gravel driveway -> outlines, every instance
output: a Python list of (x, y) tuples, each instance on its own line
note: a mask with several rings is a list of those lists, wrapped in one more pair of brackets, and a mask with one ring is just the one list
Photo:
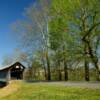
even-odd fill
[(73, 86), (86, 88), (99, 89), (100, 89), (100, 82), (88, 82), (82, 81), (84, 82), (80, 81), (82, 82), (73, 82), (75, 81), (71, 82), (70, 81), (66, 82), (45, 82), (48, 84), (57, 84), (67, 86)]
[(67, 86), (75, 86), (82, 87), (91, 88), (95, 88), (98, 89), (96, 88), (100, 89), (100, 82), (65, 82), (64, 85)]

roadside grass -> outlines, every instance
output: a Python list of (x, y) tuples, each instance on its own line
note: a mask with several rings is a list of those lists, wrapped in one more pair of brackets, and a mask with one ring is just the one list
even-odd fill
[[(9, 94), (4, 96), (0, 96), (0, 100), (100, 100), (100, 89), (91, 89), (82, 87), (70, 86), (66, 86), (59, 84), (42, 83), (31, 83), (21, 82), (16, 83), (19, 85), (16, 90), (17, 91), (11, 91), (13, 92)], [(15, 88), (17, 87), (13, 87), (11, 89)], [(2, 91), (1, 89), (0, 91)], [(21, 88), (18, 88), (19, 87)]]
[[(19, 81), (10, 81), (10, 84), (2, 88), (0, 88), (0, 98), (2, 97), (6, 97), (5, 96), (9, 95), (18, 90), (18, 88), (20, 88), (19, 82), (21, 81), (17, 82)], [(0, 99), (0, 100), (1, 100), (2, 99)]]

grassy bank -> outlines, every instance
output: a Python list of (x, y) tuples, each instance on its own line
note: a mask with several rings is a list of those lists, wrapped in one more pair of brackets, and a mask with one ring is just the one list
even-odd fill
[[(19, 81), (17, 82), (10, 83), (13, 84), (6, 87), (5, 88), (6, 93), (1, 91), (5, 91), (3, 89), (0, 89), (0, 96), (0, 100), (100, 100), (100, 89), (91, 89), (82, 87), (70, 86), (65, 86), (61, 84), (57, 84), (45, 83), (27, 83)], [(7, 93), (7, 90), (9, 92)], [(4, 95), (2, 96), (1, 96), (2, 94)], [(7, 95), (5, 95), (3, 94), (7, 94)], [(10, 88), (10, 93), (9, 91)]]

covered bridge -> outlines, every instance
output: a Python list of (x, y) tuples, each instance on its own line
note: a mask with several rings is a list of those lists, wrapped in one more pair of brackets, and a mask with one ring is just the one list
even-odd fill
[(14, 63), (10, 65), (3, 67), (0, 68), (0, 82), (8, 82), (12, 79), (23, 79), (23, 73), (25, 68), (26, 67), (19, 62), (15, 62), (17, 63)]

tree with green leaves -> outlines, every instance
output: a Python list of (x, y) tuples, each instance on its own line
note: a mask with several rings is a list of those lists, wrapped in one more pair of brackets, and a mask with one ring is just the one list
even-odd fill
[[(27, 18), (23, 21), (17, 21), (17, 26), (14, 28), (17, 28), (17, 32), (18, 32), (22, 33), (18, 36), (20, 36), (22, 40), (21, 44), (22, 43), (32, 52), (31, 55), (33, 55), (33, 51), (38, 51), (39, 49), (40, 53), (39, 57), (41, 54), (40, 61), (44, 67), (45, 71), (45, 75), (47, 78), (47, 80), (51, 80), (51, 66), (53, 61), (54, 65), (56, 62), (57, 69), (55, 70), (59, 70), (58, 75), (59, 73), (59, 80), (61, 80), (61, 73), (62, 67), (64, 70), (64, 79), (67, 80), (69, 79), (68, 72), (69, 69), (73, 69), (76, 68), (77, 63), (83, 66), (84, 66), (85, 76), (85, 80), (88, 81), (90, 80), (89, 71), (90, 67), (91, 68), (90, 64), (91, 64), (96, 68), (97, 72), (98, 79), (99, 81), (100, 76), (99, 59), (100, 61), (98, 54), (99, 54), (100, 46), (100, 33), (99, 35), (100, 29), (99, 30), (100, 24), (100, 18), (99, 20), (100, 14), (100, 7), (99, 9), (100, 4), (99, 0), (48, 0), (38, 0), (32, 5), (28, 8), (27, 7), (25, 15)], [(52, 53), (55, 59), (56, 60), (54, 60), (50, 58), (50, 57)], [(60, 65), (63, 63), (63, 66)]]
[[(99, 73), (100, 73), (99, 70), (98, 59), (99, 61), (97, 54), (97, 50), (99, 46), (99, 33), (98, 35), (99, 29), (99, 23), (100, 25), (99, 18), (99, 14), (100, 10), (99, 5), (100, 7), (100, 2), (97, 0), (83, 0), (85, 1), (79, 0), (61, 0), (63, 1), (57, 0), (59, 1), (53, 0), (52, 3), (53, 7), (51, 11), (55, 17), (56, 18), (58, 16), (62, 16), (66, 18), (65, 24), (66, 22), (69, 27), (70, 33), (70, 34), (75, 35), (76, 39), (74, 42), (75, 45), (75, 41), (78, 45), (76, 45), (80, 48), (74, 50), (77, 52), (80, 52), (76, 55), (78, 56), (79, 54), (81, 59), (83, 55), (84, 60), (85, 72), (85, 80), (89, 81), (89, 67), (90, 59), (91, 59), (94, 65), (98, 72)], [(52, 18), (54, 18), (53, 16)]]

